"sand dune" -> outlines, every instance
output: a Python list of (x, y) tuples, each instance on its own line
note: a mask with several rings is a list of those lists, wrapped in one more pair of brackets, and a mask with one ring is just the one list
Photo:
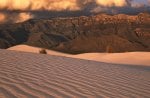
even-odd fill
[(5, 50), (0, 50), (0, 98), (149, 98), (150, 94), (150, 67), (134, 66), (128, 66), (103, 63), (93, 61), (77, 59), (57, 56), (28, 53)]
[(74, 57), (79, 58), (91, 60), (105, 62), (109, 63), (124, 64), (140, 65), (150, 66), (150, 52), (129, 52), (125, 53), (92, 53), (80, 54)]
[[(63, 56), (68, 57), (77, 58), (89, 60), (104, 62), (109, 63), (122, 64), (139, 65), (150, 66), (150, 52), (135, 52), (119, 53), (88, 53), (76, 55), (71, 55), (67, 54), (54, 51), (50, 50), (47, 50), (48, 54), (53, 55)], [(14, 50), (28, 52), (39, 53), (40, 48), (28, 46), (26, 45), (17, 45), (19, 46), (15, 46), (8, 49), (10, 50)]]
[[(27, 45), (19, 45), (12, 47), (8, 48), (8, 50), (13, 50), (27, 52), (36, 53), (40, 53), (38, 52), (42, 49), (41, 48), (29, 46)], [(65, 56), (69, 56), (69, 53), (68, 55), (64, 53), (59, 52), (51, 50), (46, 50), (48, 54), (54, 55)]]

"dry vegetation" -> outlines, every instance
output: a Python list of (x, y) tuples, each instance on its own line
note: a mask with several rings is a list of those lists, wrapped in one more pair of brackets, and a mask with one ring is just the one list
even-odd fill
[(47, 54), (47, 53), (46, 49), (42, 49), (38, 52), (41, 54)]

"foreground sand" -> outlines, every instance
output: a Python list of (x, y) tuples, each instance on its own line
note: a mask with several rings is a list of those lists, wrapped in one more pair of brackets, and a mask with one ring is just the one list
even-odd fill
[[(120, 64), (126, 64), (139, 65), (150, 66), (150, 52), (135, 52), (119, 53), (88, 53), (76, 55), (71, 55), (67, 54), (54, 51), (50, 50), (47, 50), (48, 54), (52, 55), (63, 56), (67, 57), (78, 58), (82, 59), (91, 60), (103, 62), (109, 63)], [(33, 47), (25, 45), (17, 45), (19, 46), (15, 46), (8, 49), (10, 50), (14, 50), (28, 52), (39, 53), (40, 48)]]
[(0, 50), (0, 98), (150, 98), (150, 67), (135, 66), (125, 65), (119, 65), (103, 63), (92, 61), (77, 59), (63, 57), (48, 55), (37, 54), (31, 53), (26, 53), (14, 51), (4, 50)]

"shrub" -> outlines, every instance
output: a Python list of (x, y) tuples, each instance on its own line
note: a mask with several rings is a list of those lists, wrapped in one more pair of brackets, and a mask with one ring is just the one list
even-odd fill
[(47, 53), (46, 49), (42, 49), (38, 52), (41, 54), (47, 54)]

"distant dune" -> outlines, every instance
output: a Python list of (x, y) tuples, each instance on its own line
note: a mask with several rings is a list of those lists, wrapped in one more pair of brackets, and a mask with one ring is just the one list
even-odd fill
[(108, 53), (110, 54), (106, 53), (92, 53), (80, 54), (74, 57), (85, 59), (104, 62), (110, 63), (123, 64), (141, 65), (145, 65), (150, 66), (150, 52), (128, 52), (126, 53)]
[[(121, 64), (125, 64), (140, 65), (150, 66), (150, 52), (134, 52), (118, 53), (88, 53), (76, 55), (67, 54), (63, 53), (50, 50), (47, 50), (48, 54), (53, 55), (55, 55), (69, 57), (83, 59), (97, 61), (109, 63)], [(15, 46), (8, 49), (8, 50), (12, 50), (21, 51), (28, 52), (39, 53), (40, 48), (28, 46), (26, 45), (17, 45), (19, 46)]]
[[(26, 45), (19, 45), (12, 47), (8, 48), (8, 50), (13, 50), (26, 52), (39, 53), (39, 51), (43, 48), (34, 47)], [(64, 53), (59, 52), (50, 50), (46, 50), (48, 54), (54, 55), (65, 56), (69, 56), (69, 53), (68, 55)]]
[[(6, 50), (0, 50), (0, 98), (150, 98), (150, 67), (138, 66), (131, 66), (103, 63), (94, 61), (84, 60), (66, 57), (50, 55), (46, 55), (31, 53), (22, 52)], [(20, 48), (25, 51), (24, 48)]]

